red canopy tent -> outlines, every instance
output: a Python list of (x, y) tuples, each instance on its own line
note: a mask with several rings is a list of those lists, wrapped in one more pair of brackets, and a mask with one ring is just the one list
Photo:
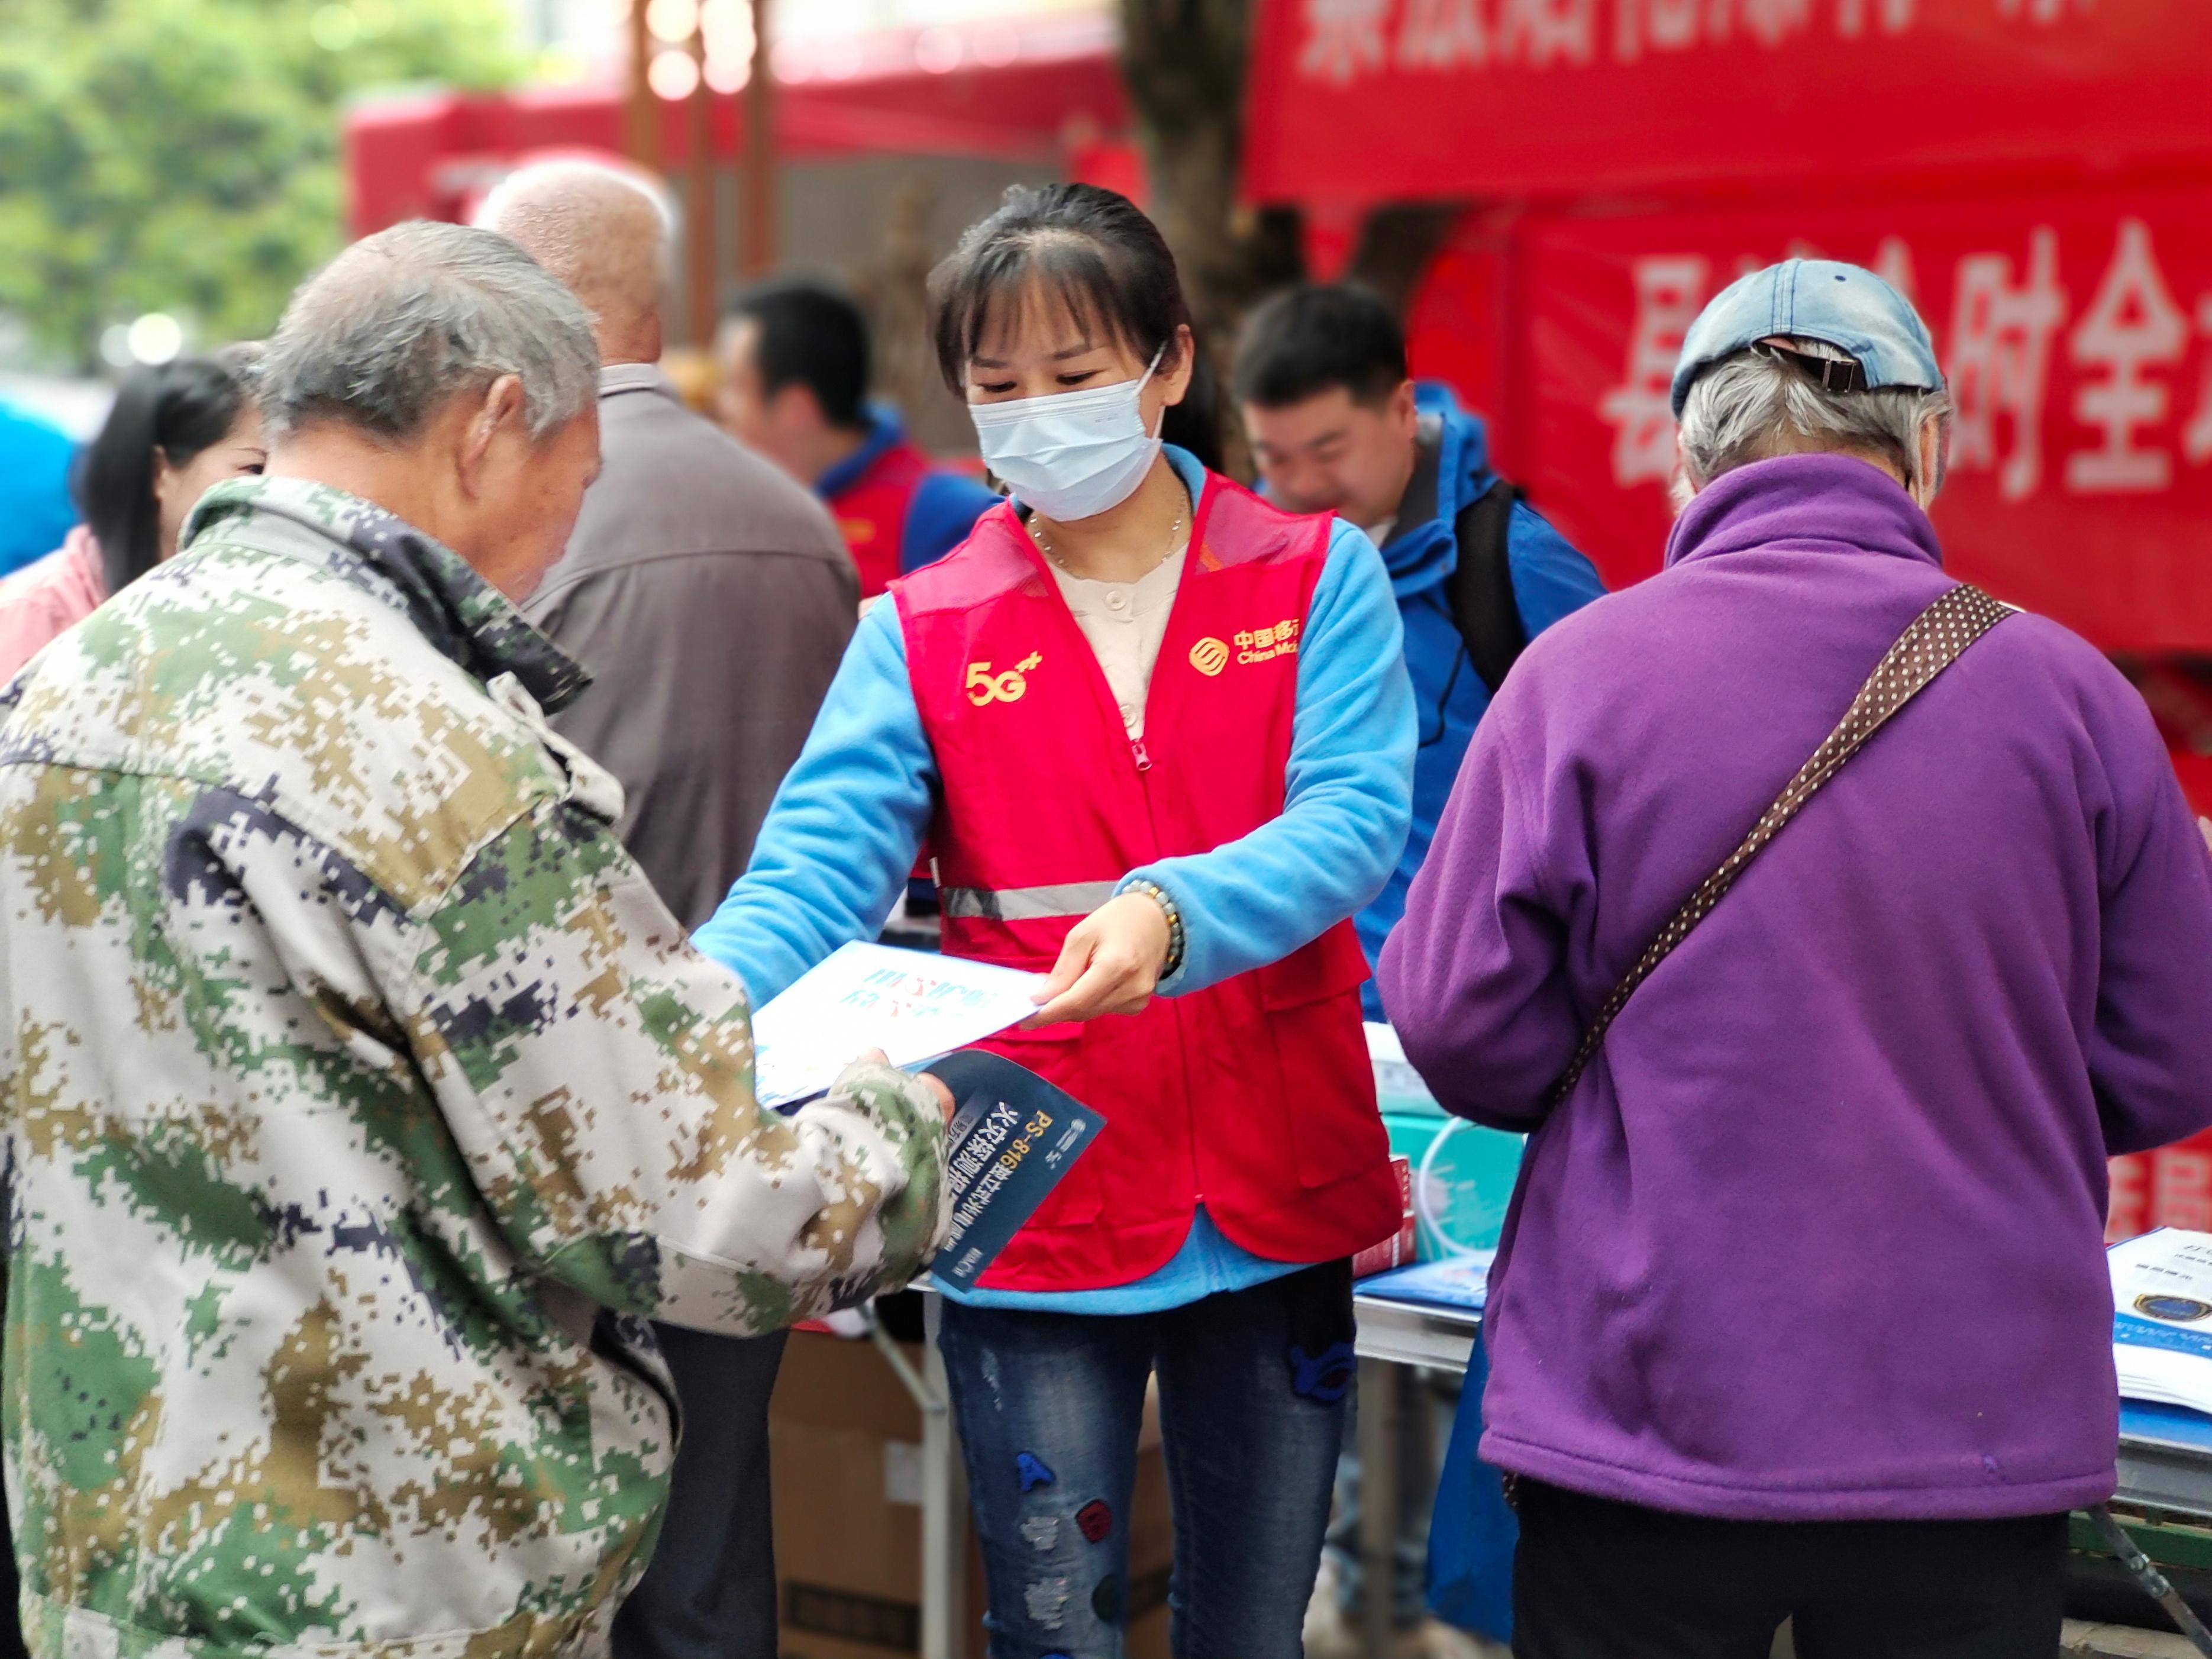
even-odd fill
[(1673, 446), (1664, 388), (1683, 327), (1736, 271), (1796, 252), (1868, 262), (1911, 292), (1934, 329), (1959, 407), (1952, 483), (1936, 513), (1955, 569), (2121, 652), (2212, 651), (2212, 21), (2193, 0), (1261, 0), (1246, 187), (1256, 199), (1302, 201), (1325, 227), (1386, 200), (1462, 199), (1472, 205), (1416, 297), (1412, 325), (1417, 370), (1449, 380), (1495, 417), (1502, 461), (1617, 582), (1656, 569), (1665, 537)]
[[(775, 114), (780, 157), (799, 163), (874, 154), (982, 157), (1030, 165), (1060, 166), (1069, 149), (1122, 131), (1127, 117), (1106, 19), (1082, 15), (986, 23), (966, 28), (896, 31), (811, 46), (798, 40), (780, 53)], [(616, 80), (568, 86), (531, 88), (504, 94), (436, 94), (367, 100), (349, 112), (344, 130), (351, 231), (358, 236), (410, 216), (462, 218), (476, 196), (524, 155), (583, 149), (620, 154), (624, 147), (624, 89)], [(731, 160), (743, 149), (744, 93), (712, 95), (712, 134), (716, 160)], [(684, 104), (662, 103), (661, 154), (673, 169), (690, 165), (690, 119)]]
[[(1869, 264), (1912, 295), (1932, 327), (1957, 407), (1950, 481), (1934, 513), (1954, 570), (2127, 655), (2201, 811), (2212, 802), (2212, 18), (2196, 0), (1261, 0), (1247, 186), (1256, 198), (1304, 201), (1336, 248), (1362, 210), (1386, 200), (1462, 199), (1472, 204), (1416, 295), (1410, 327), (1416, 371), (1444, 378), (1492, 416), (1500, 463), (1618, 584), (1654, 571), (1664, 546), (1674, 454), (1667, 387), (1685, 327), (1733, 274), (1797, 252)], [(2212, 1227), (2212, 1135), (2155, 1154), (2114, 1160), (2110, 1237), (2158, 1224)]]

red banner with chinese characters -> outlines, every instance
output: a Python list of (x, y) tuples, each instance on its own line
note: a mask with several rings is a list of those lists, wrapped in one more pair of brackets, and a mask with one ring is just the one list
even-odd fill
[(2212, 21), (2201, 0), (1263, 0), (1254, 47), (1245, 184), (1254, 198), (1339, 204), (1439, 197), (1482, 198), (1632, 188), (1691, 181), (1784, 179), (1796, 185), (1853, 177), (1996, 167), (2045, 158), (2091, 165), (2212, 149)]
[(1667, 389), (1684, 330), (1707, 299), (1739, 272), (1799, 252), (1850, 259), (1878, 269), (1913, 298), (1931, 327), (1956, 405), (1948, 482), (1934, 513), (1953, 572), (2068, 624), (2109, 651), (2212, 651), (2212, 185), (2113, 184), (2009, 199), (1974, 191), (1858, 208), (1472, 220), (1431, 271), (1412, 316), (1415, 371), (1450, 380), (1492, 418), (1498, 458), (1538, 505), (1619, 584), (1656, 569), (1671, 518), (1666, 491), (1675, 454)]

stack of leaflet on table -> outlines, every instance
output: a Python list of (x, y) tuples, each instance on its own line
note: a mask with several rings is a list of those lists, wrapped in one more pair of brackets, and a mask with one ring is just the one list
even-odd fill
[(2115, 1362), (2123, 1398), (2212, 1413), (2212, 1234), (2165, 1228), (2111, 1247), (2108, 1255), (2115, 1307)]
[(1496, 1251), (1484, 1250), (1422, 1263), (1377, 1274), (1360, 1281), (1358, 1287), (1360, 1296), (1413, 1304), (1480, 1311), (1486, 1303), (1488, 1276)]

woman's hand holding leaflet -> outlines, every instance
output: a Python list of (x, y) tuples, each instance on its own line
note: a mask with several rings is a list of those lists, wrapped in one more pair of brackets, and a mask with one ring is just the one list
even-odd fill
[(1146, 894), (1132, 892), (1114, 897), (1077, 925), (1067, 936), (1057, 962), (1036, 996), (1042, 1006), (1024, 1025), (1028, 1029), (1109, 1014), (1135, 1014), (1150, 1002), (1164, 965), (1170, 942), (1170, 922), (1159, 902)]

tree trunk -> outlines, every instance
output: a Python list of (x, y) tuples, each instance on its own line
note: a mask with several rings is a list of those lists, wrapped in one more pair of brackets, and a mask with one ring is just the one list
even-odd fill
[[(1237, 204), (1247, 66), (1254, 0), (1121, 0), (1124, 75), (1147, 173), (1153, 216), (1176, 254), (1201, 342), (1223, 381), (1243, 313), (1257, 297), (1304, 274), (1297, 215), (1292, 210), (1252, 210)], [(1252, 471), (1240, 423), (1224, 392), (1221, 401), (1224, 450), (1231, 472), (1249, 478)]]
[(1390, 204), (1376, 208), (1364, 219), (1346, 279), (1363, 284), (1377, 293), (1402, 320), (1406, 321), (1418, 283), (1467, 210), (1462, 202)]

